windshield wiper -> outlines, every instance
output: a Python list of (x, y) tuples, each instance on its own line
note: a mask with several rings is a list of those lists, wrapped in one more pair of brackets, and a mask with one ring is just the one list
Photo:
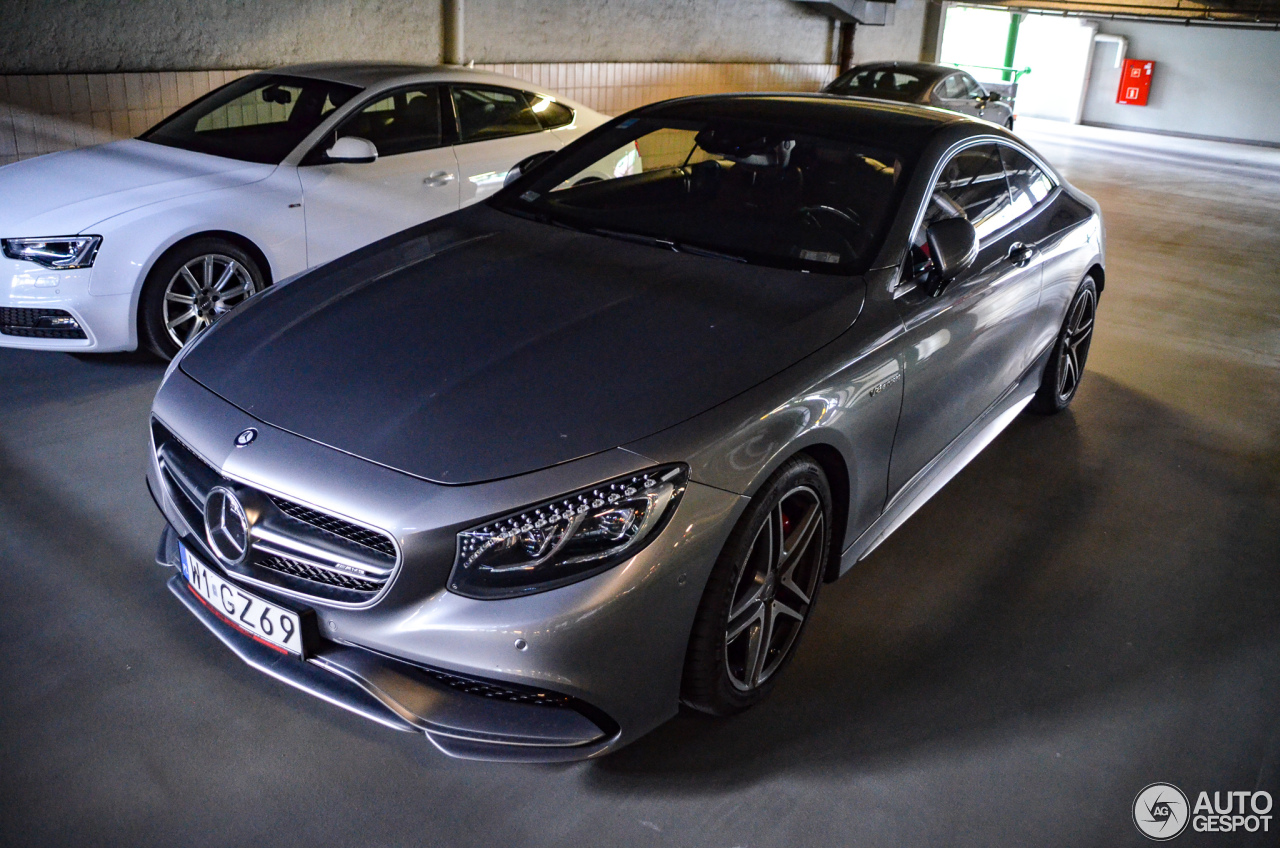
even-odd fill
[(736, 255), (686, 244), (675, 244), (672, 248), (678, 251), (684, 253), (712, 258), (716, 258), (741, 263), (749, 263), (746, 258)]
[(676, 252), (743, 263), (748, 263), (747, 259), (737, 255), (677, 242), (668, 239), (628, 232), (598, 228), (587, 231), (600, 235), (640, 244), (668, 249)]
[(586, 231), (599, 235), (645, 245), (665, 248), (675, 250), (675, 243), (669, 240), (635, 233), (599, 228), (593, 228)]

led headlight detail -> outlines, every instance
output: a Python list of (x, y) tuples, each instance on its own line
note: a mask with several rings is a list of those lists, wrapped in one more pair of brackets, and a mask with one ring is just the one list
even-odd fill
[(91, 267), (102, 241), (100, 236), (86, 235), (37, 238), (7, 238), (2, 240), (4, 255), (8, 258), (33, 262), (48, 268), (61, 269), (75, 269)]
[(508, 598), (550, 590), (593, 576), (633, 556), (656, 535), (674, 509), (687, 484), (687, 469), (679, 465), (658, 467), (616, 479), (512, 514), (459, 534), (456, 560), (448, 582), (451, 592), (478, 599)]

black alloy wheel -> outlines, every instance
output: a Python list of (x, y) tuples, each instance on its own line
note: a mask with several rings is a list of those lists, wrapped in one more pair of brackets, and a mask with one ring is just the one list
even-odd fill
[(792, 656), (816, 602), (830, 548), (831, 502), (829, 485), (819, 465), (802, 454), (783, 465), (761, 489), (732, 532), (708, 582), (694, 625), (686, 660), (682, 689), (682, 703), (703, 712), (721, 716), (739, 712), (762, 700)]
[(1043, 414), (1054, 414), (1063, 410), (1072, 402), (1081, 382), (1092, 338), (1097, 306), (1097, 290), (1093, 278), (1086, 275), (1071, 303), (1054, 349), (1046, 366), (1041, 384), (1030, 405), (1031, 410)]

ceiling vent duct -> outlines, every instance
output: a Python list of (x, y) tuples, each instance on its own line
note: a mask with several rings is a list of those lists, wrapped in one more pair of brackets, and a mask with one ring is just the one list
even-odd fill
[(821, 13), (838, 22), (875, 26), (891, 25), (894, 20), (894, 2), (871, 2), (871, 0), (793, 0), (799, 4)]

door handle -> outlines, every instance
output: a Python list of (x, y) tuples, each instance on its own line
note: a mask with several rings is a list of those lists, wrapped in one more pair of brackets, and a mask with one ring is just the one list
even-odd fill
[(439, 170), (431, 173), (423, 179), (423, 184), (430, 187), (440, 187), (450, 184), (455, 178), (455, 174), (443, 170)]
[(1014, 242), (1010, 247), (1006, 258), (1018, 267), (1022, 267), (1028, 264), (1034, 256), (1036, 252), (1035, 247), (1019, 242)]

